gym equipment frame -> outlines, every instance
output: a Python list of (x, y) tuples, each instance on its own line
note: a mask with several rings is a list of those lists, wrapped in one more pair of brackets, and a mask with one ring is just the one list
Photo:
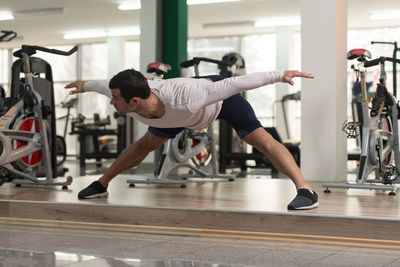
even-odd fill
[[(344, 183), (346, 184), (336, 184), (324, 183), (325, 193), (330, 193), (329, 188), (348, 188), (378, 190), (388, 190), (390, 195), (395, 195), (395, 183), (399, 183), (399, 171), (400, 165), (399, 161), (398, 126), (398, 107), (396, 99), (389, 93), (385, 85), (386, 74), (385, 71), (385, 61), (400, 63), (400, 60), (391, 58), (383, 57), (368, 61), (366, 58), (371, 58), (370, 51), (363, 49), (353, 49), (347, 53), (348, 60), (357, 59), (359, 63), (352, 66), (361, 85), (361, 89), (362, 123), (358, 122), (350, 122), (344, 124), (343, 129), (347, 134), (347, 138), (354, 138), (360, 134), (359, 129), (361, 127), (361, 151), (356, 184)], [(366, 78), (365, 79), (366, 68), (380, 64), (380, 78), (375, 95), (369, 107), (369, 100), (367, 99)], [(367, 177), (373, 172), (376, 174), (374, 179)]]
[[(48, 132), (48, 118), (51, 113), (50, 107), (46, 106), (41, 96), (35, 88), (36, 82), (35, 72), (30, 68), (34, 58), (29, 57), (38, 51), (67, 56), (72, 54), (79, 48), (75, 46), (69, 52), (37, 46), (22, 45), (22, 48), (14, 53), (13, 55), (23, 60), (24, 77), (19, 84), (19, 94), (15, 97), (7, 98), (3, 108), (0, 113), (0, 142), (1, 148), (0, 161), (0, 165), (23, 179), (13, 179), (12, 182), (17, 185), (26, 184), (49, 185), (56, 186), (61, 185), (63, 189), (67, 189), (72, 182), (72, 177), (70, 176), (63, 182), (54, 181), (52, 166)], [(37, 174), (38, 168), (43, 164), (45, 171), (46, 179), (39, 179)]]

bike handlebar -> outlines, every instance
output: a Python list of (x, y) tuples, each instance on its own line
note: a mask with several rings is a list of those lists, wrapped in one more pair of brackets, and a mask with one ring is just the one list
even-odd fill
[(56, 49), (51, 49), (44, 47), (40, 46), (22, 45), (21, 49), (14, 52), (13, 54), (15, 57), (22, 58), (22, 53), (25, 53), (29, 55), (30, 56), (36, 53), (36, 51), (40, 51), (48, 53), (66, 56), (68, 56), (72, 54), (78, 50), (78, 46), (74, 46), (71, 50), (67, 51), (64, 51)]
[(381, 41), (371, 41), (371, 44), (389, 44), (396, 45), (397, 42), (393, 42)]
[(367, 61), (366, 59), (364, 62), (364, 67), (368, 67), (375, 66), (386, 61), (394, 62), (395, 63), (399, 63), (400, 65), (400, 59), (397, 59), (389, 57), (380, 57), (375, 59)]
[(216, 64), (219, 66), (228, 66), (232, 65), (227, 62), (219, 60), (217, 60), (201, 57), (194, 57), (193, 59), (186, 61), (183, 62), (179, 65), (183, 68), (187, 68), (192, 66), (197, 65), (202, 61)]
[(375, 66), (379, 64), (384, 62), (383, 57), (381, 57), (371, 60), (367, 61), (366, 59), (364, 62), (364, 67), (368, 67)]

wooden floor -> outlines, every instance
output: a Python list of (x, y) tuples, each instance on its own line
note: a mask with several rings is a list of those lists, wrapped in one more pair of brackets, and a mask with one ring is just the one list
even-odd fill
[[(18, 187), (10, 183), (0, 186), (0, 218), (55, 221), (162, 227), (240, 231), (262, 233), (272, 233), (337, 237), (360, 238), (400, 241), (400, 231), (396, 231), (400, 224), (400, 195), (390, 196), (386, 192), (352, 189), (332, 189), (332, 193), (325, 194), (321, 183), (310, 183), (319, 195), (320, 208), (304, 211), (288, 211), (286, 207), (295, 195), (295, 188), (289, 179), (273, 179), (266, 176), (250, 176), (246, 178), (237, 178), (232, 182), (216, 179), (192, 179), (187, 182), (187, 189), (175, 186), (139, 185), (132, 189), (125, 181), (134, 175), (119, 175), (110, 185), (108, 190), (111, 195), (107, 198), (88, 200), (77, 200), (77, 193), (100, 176), (77, 176), (68, 190), (63, 190), (59, 187), (33, 186), (25, 185)], [(152, 176), (143, 175), (135, 178), (147, 178)]]
[(287, 211), (287, 204), (292, 200), (296, 193), (295, 188), (289, 179), (272, 179), (267, 177), (255, 178), (236, 178), (234, 182), (230, 182), (220, 179), (190, 179), (186, 182), (187, 188), (182, 188), (175, 186), (143, 185), (139, 184), (134, 188), (129, 187), (125, 180), (133, 177), (146, 179), (152, 175), (121, 175), (114, 179), (108, 189), (110, 194), (108, 198), (85, 200), (78, 200), (77, 195), (79, 191), (98, 178), (98, 175), (75, 177), (73, 183), (67, 190), (63, 190), (59, 187), (37, 186), (25, 185), (18, 187), (11, 183), (6, 183), (0, 187), (0, 200), (24, 200), (87, 204), (102, 204), (167, 207), (174, 208), (205, 209), (240, 211), (271, 212), (296, 213), (322, 215), (400, 218), (400, 195), (389, 196), (387, 192), (371, 190), (349, 189), (333, 189), (331, 194), (323, 193), (324, 189), (321, 183), (315, 182), (310, 183), (319, 196), (320, 208), (304, 211)]

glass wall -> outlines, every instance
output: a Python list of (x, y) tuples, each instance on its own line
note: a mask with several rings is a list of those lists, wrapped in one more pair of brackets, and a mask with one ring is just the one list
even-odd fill
[(1, 86), (7, 91), (8, 91), (9, 83), (9, 72), (8, 70), (10, 69), (9, 62), (9, 50), (5, 49), (0, 49), (0, 86)]
[[(241, 39), (238, 37), (223, 37), (221, 38), (210, 38), (194, 39), (188, 40), (188, 59), (195, 57), (202, 57), (214, 59), (221, 60), (224, 55), (230, 52), (236, 52), (240, 51)], [(199, 75), (207, 75), (220, 74), (216, 64), (202, 62), (199, 66)], [(183, 76), (189, 77), (194, 76), (194, 68), (183, 69)]]
[[(287, 115), (288, 125), (290, 133), (290, 140), (301, 141), (301, 101), (289, 101), (286, 106), (287, 108)], [(298, 32), (294, 33), (293, 40), (294, 41), (293, 48), (292, 66), (290, 67), (293, 69), (301, 70), (301, 34)], [(294, 93), (301, 90), (307, 88), (302, 88), (301, 79), (297, 79), (294, 86), (289, 86), (289, 93)]]
[(124, 69), (133, 68), (137, 70), (140, 68), (140, 42), (136, 41), (127, 41), (126, 43), (125, 41), (125, 46), (124, 51), (125, 49), (124, 65)]
[[(97, 44), (89, 44), (81, 46), (82, 60), (82, 80), (86, 81), (89, 80), (105, 80), (108, 78), (107, 69), (107, 45), (104, 43)], [(87, 118), (92, 119), (94, 113), (99, 114), (100, 118), (106, 118), (109, 113), (108, 111), (109, 105), (109, 99), (105, 96), (95, 93), (89, 92), (79, 96), (79, 112)]]
[[(266, 71), (274, 71), (276, 68), (276, 34), (265, 34), (263, 35), (256, 35), (244, 36), (242, 39), (242, 46), (240, 51), (246, 62), (246, 69), (247, 73), (250, 73)], [(264, 127), (272, 126), (274, 122), (274, 108), (276, 96), (274, 84), (259, 89), (247, 91), (246, 94), (246, 98), (253, 107), (257, 116)]]

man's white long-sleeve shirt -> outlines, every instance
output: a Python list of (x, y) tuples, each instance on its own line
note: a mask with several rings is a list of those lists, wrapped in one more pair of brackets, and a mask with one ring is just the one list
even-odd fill
[[(156, 81), (148, 80), (150, 90), (164, 103), (165, 112), (163, 116), (159, 118), (146, 118), (134, 112), (125, 114), (147, 125), (159, 128), (172, 128), (183, 127), (195, 130), (207, 128), (217, 117), (222, 107), (222, 101), (237, 93), (282, 81), (283, 72), (274, 72), (263, 72), (228, 78), (216, 82), (212, 82), (206, 79), (180, 78), (169, 79)], [(107, 96), (112, 97), (110, 88), (108, 86), (108, 81), (89, 81), (84, 84), (84, 90), (88, 92), (96, 92)]]

